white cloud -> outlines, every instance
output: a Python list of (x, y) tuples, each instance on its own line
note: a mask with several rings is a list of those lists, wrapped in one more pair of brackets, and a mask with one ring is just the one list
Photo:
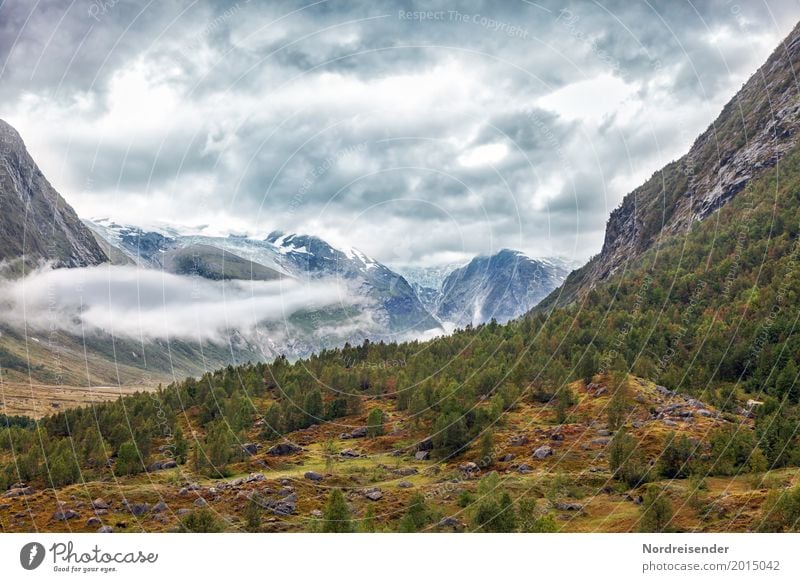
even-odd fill
[(56, 328), (72, 333), (100, 331), (131, 339), (155, 339), (220, 340), (232, 329), (248, 335), (264, 324), (284, 323), (297, 310), (363, 304), (365, 300), (350, 293), (347, 288), (334, 281), (317, 281), (307, 284), (289, 280), (269, 282), (249, 281), (214, 282), (200, 278), (174, 275), (158, 271), (118, 266), (101, 266), (77, 269), (39, 270), (22, 279), (0, 282), (0, 321), (37, 330)]

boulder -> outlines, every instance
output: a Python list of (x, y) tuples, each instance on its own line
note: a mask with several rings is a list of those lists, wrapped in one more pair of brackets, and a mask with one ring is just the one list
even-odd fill
[(265, 475), (261, 473), (257, 473), (253, 472), (255, 473), (250, 473), (245, 479), (245, 483), (248, 483), (265, 481), (266, 479)]
[(544, 445), (539, 447), (534, 451), (532, 456), (537, 459), (541, 460), (553, 455), (553, 450), (549, 445)]
[(340, 452), (340, 456), (344, 457), (345, 458), (357, 458), (361, 456), (358, 452), (353, 449), (345, 449)]
[(557, 510), (566, 511), (582, 511), (584, 507), (581, 503), (565, 502), (557, 502), (553, 505)]
[(531, 469), (532, 470), (530, 466), (526, 464), (521, 464), (517, 469), (519, 473), (525, 474), (531, 472)]
[(415, 454), (415, 458), (417, 461), (421, 461), (426, 460), (428, 459), (430, 455), (429, 451), (417, 451)]
[(438, 523), (438, 527), (447, 527), (457, 529), (463, 528), (463, 524), (456, 518), (451, 516), (449, 517), (445, 517), (441, 519)]
[(497, 459), (501, 462), (508, 462), (512, 461), (515, 457), (512, 453), (508, 453)]
[(97, 529), (97, 533), (113, 533), (113, 529), (111, 526), (105, 525)]
[(86, 525), (89, 526), (96, 526), (101, 524), (101, 520), (97, 517), (92, 517), (87, 520)]
[(134, 516), (138, 517), (143, 515), (149, 511), (150, 507), (147, 503), (131, 503), (125, 502), (124, 504), (129, 512)]
[(59, 509), (53, 514), (52, 519), (59, 521), (65, 521), (77, 518), (79, 514), (73, 510), (69, 509)]
[(525, 435), (515, 435), (509, 441), (511, 446), (523, 446), (529, 443), (529, 438)]
[(242, 451), (247, 455), (252, 456), (256, 454), (263, 447), (258, 443), (246, 443), (242, 445)]
[(562, 441), (565, 439), (564, 434), (560, 431), (554, 431), (550, 436), (550, 440), (555, 441)]
[(380, 488), (374, 488), (367, 490), (364, 494), (366, 498), (372, 501), (376, 501), (380, 500), (383, 496), (382, 492)]
[(319, 482), (323, 480), (324, 476), (321, 474), (317, 472), (313, 471), (308, 471), (304, 474), (304, 478), (315, 482)]
[(268, 449), (267, 454), (274, 456), (285, 456), (294, 454), (299, 453), (302, 449), (298, 446), (292, 443), (287, 442), (283, 442), (275, 445)]
[(205, 507), (209, 504), (208, 503), (205, 498), (199, 497), (192, 504), (196, 507)]
[(152, 511), (155, 513), (160, 513), (166, 511), (168, 508), (167, 504), (162, 500), (161, 500), (153, 506)]
[(403, 480), (398, 483), (397, 486), (401, 488), (412, 488), (413, 484), (409, 481)]
[(8, 490), (4, 495), (4, 497), (11, 498), (24, 496), (31, 495), (34, 491), (33, 487), (27, 486), (21, 487), (14, 487)]
[(367, 436), (367, 428), (365, 427), (361, 427), (354, 429), (350, 434), (351, 438), (363, 438)]
[(600, 429), (597, 431), (597, 435), (601, 437), (606, 437), (611, 436), (611, 432), (607, 429)]

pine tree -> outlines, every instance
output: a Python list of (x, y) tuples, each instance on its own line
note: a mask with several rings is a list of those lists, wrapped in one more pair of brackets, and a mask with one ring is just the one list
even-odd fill
[(349, 533), (353, 531), (351, 519), (351, 513), (343, 494), (340, 489), (333, 489), (331, 492), (323, 513), (323, 518), (322, 531), (325, 533)]

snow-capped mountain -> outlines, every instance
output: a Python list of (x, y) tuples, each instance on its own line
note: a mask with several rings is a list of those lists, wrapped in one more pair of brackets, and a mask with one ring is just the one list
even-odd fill
[(316, 236), (272, 232), (263, 240), (238, 236), (221, 237), (182, 233), (177, 228), (161, 227), (152, 231), (120, 224), (106, 219), (85, 221), (103, 242), (117, 250), (127, 260), (144, 267), (157, 268), (180, 274), (196, 274), (214, 279), (253, 279), (266, 280), (285, 277), (307, 282), (319, 279), (334, 279), (347, 285), (369, 301), (371, 318), (379, 329), (377, 335), (400, 336), (439, 328), (439, 324), (424, 307), (405, 278), (355, 248), (338, 249)]
[(445, 279), (433, 312), (440, 321), (462, 326), (470, 324), (475, 325), (495, 319), (500, 323), (523, 315), (562, 283), (571, 270), (569, 264), (558, 259), (534, 259), (518, 251), (504, 249), (494, 255), (476, 257), (470, 263), (451, 272)]

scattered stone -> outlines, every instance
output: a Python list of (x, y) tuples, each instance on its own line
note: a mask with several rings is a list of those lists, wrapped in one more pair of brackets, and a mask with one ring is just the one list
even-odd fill
[(598, 397), (603, 395), (607, 393), (608, 392), (607, 388), (603, 387), (600, 387), (595, 393), (595, 397)]
[(501, 462), (508, 462), (512, 461), (515, 457), (512, 453), (507, 453), (499, 458), (500, 463)]
[(258, 443), (246, 443), (242, 445), (242, 449), (245, 454), (252, 456), (256, 454), (262, 447), (262, 445)]
[(679, 426), (678, 423), (672, 420), (668, 419), (665, 419), (662, 421), (664, 425), (671, 427), (675, 427)]
[(565, 438), (564, 434), (560, 431), (554, 431), (550, 436), (550, 440), (557, 441), (563, 441)]
[(323, 480), (324, 476), (321, 474), (314, 471), (308, 471), (304, 474), (304, 478), (312, 481), (319, 482)]
[(185, 515), (191, 512), (191, 510), (187, 508), (179, 508), (176, 512), (177, 515), (180, 516)]
[(380, 488), (373, 488), (365, 491), (365, 497), (372, 501), (376, 501), (380, 500), (383, 496), (382, 492)]
[(34, 492), (33, 488), (29, 486), (25, 486), (21, 487), (13, 487), (7, 491), (3, 497), (12, 498), (30, 495)]
[(592, 439), (591, 442), (592, 445), (600, 446), (604, 446), (608, 445), (611, 439), (610, 437), (597, 437), (599, 438)]
[(397, 483), (398, 487), (403, 488), (412, 488), (413, 484), (408, 481), (404, 480)]
[(101, 524), (101, 520), (97, 517), (92, 517), (87, 520), (86, 525), (89, 526), (94, 526), (99, 525)]
[(266, 479), (265, 475), (261, 473), (250, 473), (245, 479), (245, 483), (260, 482), (265, 481)]
[(566, 511), (582, 511), (584, 507), (581, 503), (567, 502), (557, 502), (553, 505), (557, 510)]
[(421, 441), (417, 446), (417, 450), (422, 451), (430, 451), (434, 448), (433, 446), (433, 442), (431, 437), (427, 437)]
[(165, 459), (167, 460), (157, 461), (151, 464), (147, 468), (147, 472), (153, 472), (161, 470), (172, 469), (177, 467), (177, 462), (173, 459)]
[(367, 428), (365, 427), (361, 427), (354, 429), (350, 434), (351, 438), (363, 438), (367, 436)]
[(208, 503), (205, 498), (199, 497), (192, 504), (196, 507), (205, 507), (209, 504)]
[(441, 519), (438, 523), (438, 527), (448, 527), (456, 529), (459, 529), (463, 527), (463, 524), (456, 518), (451, 516), (449, 517), (445, 517)]
[(610, 430), (606, 429), (600, 429), (597, 431), (597, 435), (601, 437), (606, 437), (611, 436), (611, 434)]
[(345, 449), (340, 452), (340, 456), (347, 458), (357, 458), (361, 456), (358, 452), (353, 449)]
[(549, 445), (544, 445), (537, 448), (533, 453), (533, 457), (537, 459), (542, 460), (548, 457), (553, 455), (553, 450)]
[(124, 502), (124, 504), (128, 510), (133, 516), (138, 517), (143, 515), (149, 511), (150, 507), (147, 503), (132, 503)]
[(469, 474), (480, 472), (480, 467), (476, 463), (472, 462), (467, 462), (459, 465), (459, 470), (464, 473)]
[(166, 511), (168, 508), (167, 504), (162, 500), (161, 500), (153, 506), (152, 511), (152, 512), (156, 513), (160, 513)]
[(285, 456), (295, 454), (301, 452), (302, 449), (298, 446), (292, 443), (287, 442), (283, 442), (275, 445), (268, 449), (267, 454), (274, 456)]
[(415, 454), (415, 459), (418, 461), (423, 461), (428, 459), (430, 455), (429, 451), (417, 451)]
[(526, 435), (514, 435), (510, 440), (510, 446), (522, 446), (528, 444), (529, 440)]
[(392, 472), (397, 475), (402, 476), (408, 476), (413, 475), (418, 473), (417, 468), (413, 467), (404, 467), (398, 468), (393, 470)]
[(713, 417), (713, 413), (706, 409), (702, 409), (702, 408), (695, 411), (694, 415), (698, 417)]
[(57, 521), (65, 521), (79, 517), (78, 513), (70, 509), (60, 509), (53, 513), (52, 518)]
[(97, 529), (97, 533), (113, 533), (113, 529), (111, 526), (105, 525)]
[(315, 518), (319, 519), (323, 517), (323, 513), (321, 510), (315, 509), (310, 512), (310, 515)]
[(531, 469), (532, 470), (530, 466), (526, 464), (521, 464), (517, 469), (519, 473), (525, 474), (531, 472)]

